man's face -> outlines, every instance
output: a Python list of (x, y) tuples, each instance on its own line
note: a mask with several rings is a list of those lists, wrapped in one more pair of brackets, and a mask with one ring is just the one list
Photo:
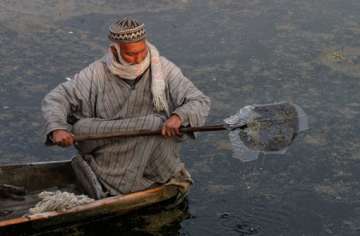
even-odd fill
[(145, 40), (143, 40), (138, 42), (124, 43), (119, 43), (119, 44), (121, 51), (121, 55), (124, 60), (128, 63), (133, 64), (138, 64), (142, 62), (145, 58), (147, 56), (148, 50)]

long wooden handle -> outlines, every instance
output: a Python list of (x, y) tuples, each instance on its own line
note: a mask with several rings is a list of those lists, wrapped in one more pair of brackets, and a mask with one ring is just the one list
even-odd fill
[[(161, 129), (157, 129), (159, 130), (141, 130), (127, 131), (115, 132), (106, 134), (88, 135), (81, 135), (75, 136), (75, 141), (79, 141), (92, 140), (98, 139), (119, 138), (133, 137), (140, 136), (148, 136), (161, 135)], [(180, 132), (182, 133), (201, 132), (214, 131), (225, 130), (227, 129), (224, 124), (217, 124), (219, 125), (215, 125), (196, 127), (192, 127), (180, 128)]]

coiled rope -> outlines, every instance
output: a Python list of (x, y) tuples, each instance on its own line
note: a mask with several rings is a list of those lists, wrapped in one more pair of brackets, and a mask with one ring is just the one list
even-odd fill
[(41, 201), (36, 204), (34, 208), (28, 209), (31, 214), (41, 213), (51, 211), (61, 211), (81, 205), (93, 202), (94, 200), (85, 195), (76, 195), (73, 193), (57, 191), (53, 192), (44, 191), (39, 194), (38, 195), (40, 199), (43, 199)]

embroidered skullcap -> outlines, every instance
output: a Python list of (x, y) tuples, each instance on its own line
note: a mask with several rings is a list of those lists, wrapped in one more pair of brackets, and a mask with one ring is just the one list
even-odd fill
[(109, 39), (114, 42), (136, 42), (141, 40), (145, 38), (145, 33), (144, 24), (140, 23), (135, 20), (130, 18), (131, 17), (125, 17), (124, 19), (120, 20), (117, 21), (111, 24), (109, 28)]

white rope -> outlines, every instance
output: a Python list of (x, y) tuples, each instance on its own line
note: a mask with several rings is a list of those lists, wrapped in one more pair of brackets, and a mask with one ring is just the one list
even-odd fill
[(51, 211), (61, 211), (77, 206), (93, 202), (95, 200), (90, 198), (85, 195), (76, 195), (72, 193), (59, 191), (53, 192), (43, 191), (38, 195), (42, 200), (36, 204), (34, 208), (28, 209), (31, 214), (41, 213)]

